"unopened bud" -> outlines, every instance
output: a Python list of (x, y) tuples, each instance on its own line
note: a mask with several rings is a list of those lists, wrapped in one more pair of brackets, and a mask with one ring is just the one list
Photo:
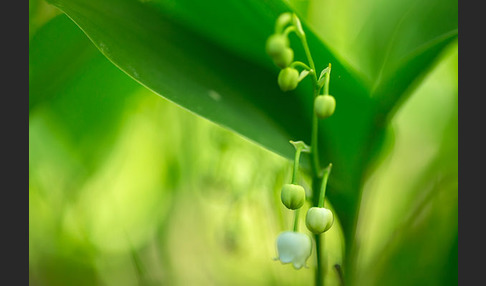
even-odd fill
[(285, 91), (289, 91), (294, 90), (297, 86), (299, 82), (299, 73), (296, 69), (289, 67), (285, 67), (287, 68), (282, 69), (279, 74), (278, 77), (278, 83), (281, 90), (285, 92)]
[(303, 187), (299, 185), (293, 184), (286, 184), (282, 187), (281, 194), (281, 200), (284, 205), (289, 209), (293, 210), (298, 209), (303, 206), (303, 205), (305, 201), (305, 191)]
[(333, 223), (334, 219), (333, 214), (330, 210), (326, 208), (313, 207), (308, 210), (306, 217), (306, 226), (312, 233), (316, 234), (320, 234), (329, 230)]
[(314, 111), (316, 114), (318, 118), (322, 119), (326, 118), (330, 116), (334, 113), (336, 102), (334, 97), (330, 95), (320, 95), (315, 98), (314, 105)]

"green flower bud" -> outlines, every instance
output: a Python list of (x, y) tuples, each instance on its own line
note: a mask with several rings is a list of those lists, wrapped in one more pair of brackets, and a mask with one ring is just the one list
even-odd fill
[(279, 234), (276, 241), (277, 248), (278, 258), (283, 264), (292, 263), (295, 269), (299, 269), (306, 265), (306, 260), (310, 257), (312, 249), (312, 242), (309, 236), (303, 233), (288, 231), (286, 231)]
[(292, 49), (290, 48), (285, 48), (281, 53), (273, 58), (275, 64), (282, 69), (287, 67), (292, 62), (294, 57), (294, 53)]
[(281, 90), (285, 92), (285, 91), (289, 91), (293, 90), (297, 87), (299, 80), (299, 73), (296, 69), (289, 67), (285, 67), (287, 68), (282, 69), (279, 74), (278, 77), (278, 83)]
[(286, 26), (292, 22), (292, 15), (290, 12), (287, 12), (283, 13), (277, 18), (276, 23), (276, 27), (278, 31), (282, 31), (284, 28)]
[(273, 34), (267, 39), (266, 46), (266, 53), (272, 57), (276, 57), (283, 53), (285, 49), (289, 47), (289, 41), (287, 37), (283, 35), (279, 34)]
[(322, 119), (326, 118), (330, 116), (334, 113), (336, 102), (334, 97), (330, 95), (320, 95), (315, 98), (314, 105), (314, 111), (316, 114), (318, 118)]
[(303, 205), (305, 201), (305, 191), (303, 187), (299, 185), (293, 184), (286, 184), (282, 187), (281, 194), (281, 200), (284, 205), (289, 209), (293, 210), (298, 209), (303, 206)]
[(306, 217), (306, 226), (312, 233), (316, 234), (320, 234), (330, 229), (333, 223), (334, 219), (333, 214), (330, 210), (326, 208), (313, 207), (308, 210)]

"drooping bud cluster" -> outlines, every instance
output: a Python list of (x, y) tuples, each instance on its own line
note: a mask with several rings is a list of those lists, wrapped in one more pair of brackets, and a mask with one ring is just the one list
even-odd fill
[(287, 67), (293, 60), (294, 56), (294, 52), (289, 46), (289, 40), (287, 36), (282, 34), (272, 34), (268, 39), (266, 43), (266, 49), (267, 53), (271, 56), (274, 62), (278, 67), (283, 68)]
[(282, 69), (278, 76), (278, 83), (280, 88), (283, 92), (294, 90), (298, 84), (306, 75), (299, 73), (292, 65), (294, 58), (294, 52), (290, 45), (288, 34), (291, 31), (296, 31), (303, 33), (301, 24), (296, 15), (287, 12), (280, 15), (276, 22), (275, 29), (275, 33), (268, 38), (266, 42), (266, 52), (272, 59), (275, 65)]
[(267, 39), (266, 46), (266, 53), (272, 57), (276, 57), (280, 55), (285, 49), (289, 47), (289, 42), (288, 38), (284, 35), (280, 34), (273, 34)]
[[(281, 90), (285, 92), (296, 89), (300, 81), (310, 74), (314, 84), (314, 93), (315, 97), (313, 105), (314, 118), (324, 119), (333, 115), (336, 105), (336, 99), (329, 94), (329, 83), (331, 68), (331, 64), (321, 71), (320, 75), (317, 79), (315, 66), (311, 56), (304, 31), (301, 22), (295, 13), (282, 13), (276, 21), (275, 32), (266, 41), (266, 52), (272, 59), (275, 65), (281, 69), (278, 75), (278, 84)], [(303, 186), (299, 185), (297, 178), (299, 167), (299, 160), (301, 152), (310, 153), (313, 158), (314, 176), (321, 180), (320, 193), (312, 192), (312, 196), (319, 196), (319, 203), (314, 207), (309, 208), (306, 214), (305, 223), (308, 230), (317, 236), (329, 230), (334, 222), (334, 216), (331, 210), (324, 208), (325, 194), (327, 180), (332, 164), (324, 169), (320, 169), (317, 148), (317, 132), (313, 131), (311, 139), (312, 146), (308, 146), (302, 141), (290, 141), (296, 149), (292, 179), (291, 183), (282, 185), (281, 194), (281, 202), (288, 209), (293, 210), (295, 215), (294, 220), (293, 231), (287, 231), (280, 233), (276, 240), (278, 259), (283, 263), (292, 263), (295, 269), (299, 269), (305, 266), (306, 260), (310, 257), (312, 249), (311, 237), (298, 231), (300, 209), (304, 206), (306, 199), (306, 192)], [(294, 52), (290, 47), (290, 42), (288, 36), (290, 32), (295, 32), (302, 43), (308, 60), (308, 64), (300, 61), (294, 61)], [(299, 72), (295, 67), (304, 68)], [(318, 124), (318, 120), (313, 120), (313, 124)], [(311, 130), (319, 130), (314, 125)]]
[(284, 13), (283, 13), (277, 18), (275, 27), (277, 32), (282, 32), (285, 27), (294, 20), (291, 13), (287, 12), (286, 12)]
[(279, 16), (276, 22), (275, 29), (275, 33), (270, 36), (267, 40), (266, 45), (266, 51), (268, 55), (272, 58), (275, 64), (279, 67), (283, 69), (290, 65), (294, 58), (294, 54), (293, 50), (289, 46), (289, 41), (287, 33), (284, 32), (284, 28), (289, 25), (292, 21), (292, 15), (289, 13), (284, 13)]

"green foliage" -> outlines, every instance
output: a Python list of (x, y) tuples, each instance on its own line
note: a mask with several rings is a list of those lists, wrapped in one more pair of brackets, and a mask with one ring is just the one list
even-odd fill
[[(147, 109), (137, 107), (148, 94), (140, 92), (140, 88), (147, 89), (180, 106), (236, 133), (287, 159), (293, 159), (294, 150), (288, 140), (303, 140), (310, 143), (313, 99), (311, 80), (304, 79), (295, 90), (283, 93), (276, 84), (279, 69), (265, 53), (266, 38), (274, 32), (275, 19), (283, 12), (296, 10), (306, 17), (301, 17), (315, 62), (323, 65), (332, 64), (331, 92), (339, 104), (333, 116), (321, 124), (319, 131), (319, 153), (322, 164), (333, 162), (333, 174), (330, 178), (327, 194), (343, 232), (347, 269), (359, 268), (355, 235), (364, 182), (386, 150), (390, 123), (401, 107), (434, 67), (443, 52), (457, 37), (457, 1), (396, 1), (392, 3), (375, 0), (355, 4), (364, 9), (349, 9), (355, 1), (308, 1), (291, 1), (290, 6), (280, 1), (198, 1), (54, 0), (49, 4), (29, 0), (30, 37), (29, 52), (30, 176), (32, 210), (44, 209), (48, 194), (56, 193), (59, 208), (43, 211), (39, 224), (54, 218), (57, 211), (69, 218), (63, 193), (70, 193), (69, 201), (84, 200), (83, 206), (89, 206), (85, 185), (100, 173), (114, 154), (131, 116)], [(175, 156), (157, 149), (172, 149), (176, 143), (151, 135), (149, 130), (131, 136), (155, 140), (146, 155), (154, 151), (154, 162), (140, 160), (138, 166), (154, 170), (142, 176), (153, 176), (144, 187), (153, 191), (146, 194), (145, 201), (169, 202), (170, 192), (156, 193), (156, 186), (180, 186), (181, 182), (200, 172), (200, 168), (191, 165), (200, 149), (187, 153), (184, 158), (170, 159), (164, 163), (157, 158)], [(86, 265), (95, 264), (96, 251), (78, 236), (73, 235), (59, 256), (45, 265), (64, 264), (66, 268), (77, 269), (92, 284), (96, 284), (96, 272)], [(429, 236), (418, 231), (405, 233), (402, 238), (390, 244), (371, 281), (386, 281), (393, 285), (399, 274), (388, 270), (387, 261), (402, 261), (407, 268), (407, 241), (421, 242)], [(141, 224), (142, 233), (152, 231), (157, 223), (148, 219), (151, 210), (164, 221), (164, 212), (156, 213), (157, 206), (148, 203), (148, 210), (141, 207), (129, 225)], [(178, 120), (167, 115), (151, 127), (157, 130), (168, 124), (187, 131), (184, 138), (191, 138), (195, 129)], [(296, 38), (289, 36), (295, 60), (303, 60), (305, 55)], [(32, 243), (43, 238), (40, 231), (33, 225)], [(454, 257), (454, 244), (444, 243), (443, 250)], [(181, 139), (177, 150), (187, 150), (190, 139)], [(309, 171), (311, 160), (304, 154), (301, 166)], [(55, 277), (61, 286), (73, 280), (68, 277)], [(83, 249), (77, 260), (68, 263), (76, 249)], [(58, 221), (50, 227), (59, 231), (66, 222)], [(437, 209), (429, 218), (440, 220), (441, 211)], [(345, 272), (352, 278), (361, 274), (358, 270)], [(44, 263), (41, 256), (31, 258), (37, 265)], [(54, 7), (65, 13), (55, 17)], [(60, 231), (58, 241), (68, 241)], [(110, 245), (105, 241), (100, 238), (97, 245)], [(228, 144), (221, 138), (221, 151)], [(455, 139), (452, 126), (449, 141)], [(427, 173), (422, 180), (427, 181), (432, 175)], [(447, 269), (456, 267), (452, 264), (442, 266)], [(157, 172), (164, 173), (159, 182)], [(154, 167), (157, 162), (167, 167)], [(443, 150), (455, 150), (450, 145)], [(145, 275), (139, 266), (139, 276)], [(127, 171), (126, 176), (137, 176)], [(144, 241), (141, 235), (135, 241)]]

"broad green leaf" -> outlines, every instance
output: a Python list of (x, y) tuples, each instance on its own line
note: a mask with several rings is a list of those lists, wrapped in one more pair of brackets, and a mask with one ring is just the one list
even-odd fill
[[(209, 2), (202, 5), (181, 1), (164, 6), (158, 2), (143, 3), (134, 1), (52, 1), (77, 23), (106, 57), (137, 81), (162, 96), (204, 117), (235, 131), (275, 152), (289, 158), (293, 158), (293, 148), (288, 140), (303, 140), (309, 143), (312, 111), (311, 81), (307, 80), (294, 92), (284, 93), (279, 90), (276, 80), (278, 71), (264, 51), (265, 40), (273, 32), (273, 24), (278, 15), (289, 9), (283, 3), (254, 1), (242, 2)], [(361, 162), (367, 156), (361, 152), (362, 143), (367, 141), (371, 123), (366, 119), (371, 117), (372, 106), (366, 89), (344, 64), (337, 60), (324, 44), (304, 25), (309, 39), (309, 46), (315, 53), (314, 60), (322, 69), (331, 61), (333, 68), (333, 78), (331, 90), (338, 102), (338, 107), (334, 116), (321, 125), (321, 141), (323, 164), (332, 160), (334, 166), (329, 195), (339, 212), (340, 218), (346, 227), (351, 228), (361, 173)], [(292, 42), (297, 58), (304, 59), (304, 53), (294, 36)], [(194, 22), (180, 22), (189, 19)]]
[[(432, 160), (413, 186), (410, 187), (408, 200), (403, 202), (405, 210), (394, 229), (394, 233), (376, 254), (374, 259), (360, 270), (361, 277), (367, 277), (363, 285), (457, 285), (457, 249), (458, 207), (457, 203), (458, 173), (458, 124), (457, 109), (455, 109), (446, 126), (442, 142), (439, 146), (439, 155)], [(403, 281), (403, 272), (404, 268), (411, 274)]]
[(397, 68), (381, 82), (373, 92), (373, 95), (379, 103), (379, 109), (384, 113), (390, 113), (397, 110), (400, 104), (405, 100), (405, 96), (409, 95), (413, 90), (427, 74), (443, 51), (452, 43), (457, 40), (457, 30), (450, 32), (430, 41), (430, 42), (412, 52), (399, 63)]
[[(276, 153), (292, 159), (294, 150), (288, 140), (310, 142), (312, 107), (312, 86), (309, 78), (305, 79), (294, 92), (283, 93), (278, 89), (277, 80), (278, 71), (264, 51), (265, 40), (273, 31), (274, 22), (280, 13), (291, 10), (287, 5), (279, 1), (207, 1), (202, 3), (191, 1), (154, 1), (106, 0), (99, 1), (77, 0), (51, 0), (53, 4), (62, 10), (81, 28), (100, 51), (118, 67), (142, 85), (173, 102), (195, 113), (232, 130)], [(333, 174), (329, 180), (329, 197), (336, 210), (348, 241), (352, 239), (361, 184), (365, 168), (383, 136), (385, 124), (376, 117), (376, 102), (371, 98), (369, 88), (353, 69), (325, 45), (304, 22), (304, 26), (318, 71), (332, 63), (332, 76), (330, 90), (337, 100), (337, 107), (334, 115), (320, 124), (319, 136), (322, 165), (333, 162)], [(295, 51), (296, 59), (305, 61), (304, 52), (295, 36), (291, 36), (291, 44)], [(303, 166), (309, 162), (304, 159)], [(420, 61), (425, 65), (430, 62)]]
[(458, 17), (458, 7), (457, 0), (408, 1), (404, 0), (393, 1), (373, 0), (358, 3), (354, 1), (310, 0), (308, 21), (317, 32), (339, 55), (349, 60), (367, 82), (372, 95), (380, 106), (378, 112), (380, 117), (379, 121), (384, 120), (391, 110), (396, 110), (407, 94), (410, 94), (428, 72), (437, 60), (444, 48), (457, 39)]
[[(441, 1), (437, 0), (427, 1), (419, 1), (419, 0), (407, 1), (401, 0), (392, 4), (382, 0), (377, 0), (377, 9), (372, 10), (366, 25), (362, 29), (367, 31), (365, 34), (373, 33), (375, 40), (370, 37), (365, 37), (368, 39), (366, 44), (372, 47), (366, 50), (373, 50), (372, 56), (374, 63), (370, 73), (373, 78), (374, 85), (378, 84), (386, 78), (395, 73), (396, 67), (414, 51), (428, 45), (437, 39), (454, 32), (457, 34), (458, 22), (458, 7), (457, 0), (451, 0)], [(415, 64), (414, 67), (421, 68), (428, 66), (427, 60), (424, 58), (422, 64)]]
[(50, 5), (44, 0), (29, 0), (29, 40), (31, 40), (33, 35), (37, 32), (38, 29), (51, 19), (62, 12)]
[[(110, 147), (114, 140), (122, 113), (134, 91), (140, 89), (140, 85), (129, 78), (101, 54), (92, 44), (86, 36), (66, 15), (62, 14), (52, 19), (36, 31), (29, 44), (29, 113), (42, 112), (50, 120), (50, 124), (71, 148), (80, 150), (79, 154), (84, 154), (78, 159), (89, 171), (99, 163), (102, 156)], [(61, 34), (64, 41), (57, 41)]]

